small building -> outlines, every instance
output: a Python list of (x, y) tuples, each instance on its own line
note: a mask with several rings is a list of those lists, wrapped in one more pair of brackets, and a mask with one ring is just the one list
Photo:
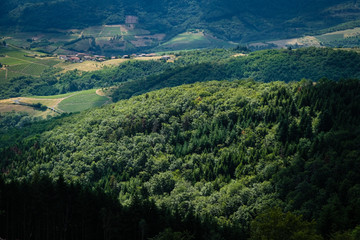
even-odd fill
[(146, 57), (156, 57), (158, 55), (155, 53), (149, 53), (151, 54), (146, 54)]
[(89, 60), (87, 61), (95, 60), (95, 57), (87, 55), (85, 57), (84, 55), (84, 60)]
[(84, 53), (79, 53), (75, 55), (81, 59), (85, 57), (86, 56), (88, 55)]
[(123, 55), (122, 57), (123, 59), (127, 59), (131, 57), (128, 55)]
[(57, 57), (61, 60), (68, 60), (68, 57), (65, 55), (60, 55)]
[(161, 57), (161, 60), (165, 60), (166, 61), (171, 59), (172, 58), (168, 55), (165, 55)]
[(79, 63), (80, 62), (80, 58), (75, 56), (68, 58), (68, 60), (74, 63)]

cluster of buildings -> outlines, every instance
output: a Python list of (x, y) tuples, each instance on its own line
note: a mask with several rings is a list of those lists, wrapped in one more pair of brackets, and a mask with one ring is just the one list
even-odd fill
[[(75, 55), (59, 55), (58, 58), (65, 61), (75, 63), (80, 63), (86, 61), (96, 61), (101, 62), (106, 60), (108, 59), (104, 56), (96, 55), (91, 55), (84, 53), (78, 53)], [(128, 55), (124, 55), (119, 57), (115, 56), (112, 56), (111, 59), (115, 59), (120, 58), (127, 59), (140, 57), (156, 57), (157, 55), (156, 53), (144, 54), (145, 53), (137, 55), (137, 54)], [(161, 60), (167, 60), (171, 59), (171, 57), (166, 55), (161, 57)]]
[(75, 55), (60, 55), (57, 57), (61, 60), (63, 60), (74, 63), (79, 63), (85, 61), (99, 61), (99, 62), (107, 60), (105, 56), (95, 55), (94, 56), (83, 53), (79, 53)]
[(158, 55), (154, 53), (146, 54), (142, 53), (144, 54), (138, 54), (140, 55), (135, 54), (129, 55), (123, 55), (122, 58), (129, 58), (144, 57), (154, 57)]

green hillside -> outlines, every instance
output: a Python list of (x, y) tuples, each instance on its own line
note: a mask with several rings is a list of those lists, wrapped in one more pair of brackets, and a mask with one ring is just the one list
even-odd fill
[[(145, 29), (153, 34), (160, 33), (166, 34), (168, 40), (176, 35), (191, 29), (202, 29), (210, 31), (220, 38), (246, 42), (254, 40), (277, 38), (284, 38), (292, 36), (298, 36), (306, 32), (328, 28), (338, 24), (359, 19), (359, 9), (357, 1), (335, 0), (328, 1), (320, 0), (315, 1), (305, 0), (300, 2), (295, 0), (278, 0), (270, 2), (264, 0), (246, 1), (222, 0), (205, 1), (201, 0), (175, 1), (152, 0), (148, 1), (139, 0), (89, 1), (82, 1), (58, 0), (49, 2), (43, 1), (24, 0), (18, 1), (11, 0), (2, 5), (1, 13), (1, 25), (7, 28), (11, 26), (22, 30), (39, 31), (54, 31), (54, 29), (81, 29), (92, 26), (122, 24), (134, 24), (140, 29)], [(127, 16), (134, 16), (138, 18), (132, 20)]]
[[(160, 209), (167, 209), (169, 216), (179, 216), (179, 221), (191, 221), (186, 216), (191, 213), (201, 222), (208, 226), (215, 224), (214, 230), (186, 227), (178, 231), (196, 236), (198, 240), (211, 237), (229, 239), (260, 239), (255, 236), (266, 236), (265, 223), (269, 227), (276, 229), (273, 233), (277, 240), (282, 233), (281, 227), (270, 221), (262, 222), (261, 217), (269, 218), (287, 212), (286, 218), (291, 219), (295, 217), (299, 224), (289, 225), (285, 239), (301, 231), (305, 239), (327, 239), (333, 236), (342, 236), (356, 234), (355, 227), (360, 224), (360, 217), (358, 209), (359, 161), (359, 141), (360, 81), (354, 80), (335, 82), (323, 79), (316, 84), (307, 80), (287, 84), (282, 82), (260, 83), (252, 81), (216, 82), (198, 83), (152, 92), (97, 109), (64, 118), (61, 125), (39, 134), (24, 137), (13, 147), (2, 148), (1, 169), (5, 169), (7, 180), (30, 180), (45, 174), (54, 180), (63, 175), (66, 181), (83, 185), (89, 184), (104, 191), (118, 199), (123, 206), (134, 206), (134, 201), (153, 201)], [(144, 237), (154, 237), (157, 233), (150, 233)], [(138, 239), (134, 236), (126, 239)]]
[(246, 48), (224, 50), (222, 49), (177, 52), (173, 62), (158, 61), (127, 61), (116, 67), (109, 67), (102, 70), (87, 72), (83, 72), (76, 70), (58, 74), (58, 70), (47, 71), (42, 74), (40, 78), (26, 76), (15, 78), (10, 82), (3, 83), (0, 89), (0, 98), (37, 95), (44, 96), (83, 90), (116, 86), (112, 91), (111, 95), (115, 101), (143, 93), (152, 90), (194, 82), (214, 80), (253, 78), (254, 80), (266, 82), (273, 81), (300, 81), (303, 77), (316, 81), (324, 77), (336, 80), (359, 77), (360, 55), (354, 51), (336, 50), (328, 48), (307, 48), (295, 50), (270, 50), (247, 53)]
[(168, 41), (153, 49), (155, 51), (167, 51), (184, 50), (191, 49), (212, 48), (226, 48), (235, 47), (236, 45), (235, 43), (231, 43), (227, 41), (221, 40), (214, 37), (213, 36), (200, 31), (194, 31), (190, 32), (181, 33)]
[(215, 50), (203, 51), (196, 51), (184, 53), (179, 57), (178, 66), (167, 70), (162, 73), (133, 81), (124, 82), (117, 88), (113, 91), (112, 96), (113, 100), (124, 99), (153, 90), (185, 84), (214, 80), (235, 79), (246, 79), (250, 78), (260, 82), (283, 81), (287, 82), (294, 81), (299, 81), (304, 78), (317, 81), (324, 77), (336, 80), (360, 77), (360, 55), (353, 51), (347, 51), (335, 50), (328, 48), (306, 48), (295, 50), (271, 50), (259, 51), (247, 54), (241, 54), (235, 58), (237, 52), (233, 52), (231, 57), (220, 58), (232, 52), (223, 52)]
[(78, 112), (92, 108), (101, 106), (110, 101), (109, 98), (96, 94), (96, 89), (92, 89), (94, 90), (87, 90), (79, 92), (61, 101), (58, 106), (59, 109), (65, 112)]
[(28, 76), (39, 77), (46, 70), (60, 62), (55, 58), (49, 58), (45, 56), (45, 54), (34, 51), (29, 51), (19, 48), (12, 46), (8, 45), (6, 46), (0, 46), (0, 62), (4, 67), (0, 69), (0, 85), (10, 81), (12, 78), (22, 76)]
[(50, 0), (4, 0), (0, 5), (0, 240), (277, 240), (360, 240), (360, 0)]

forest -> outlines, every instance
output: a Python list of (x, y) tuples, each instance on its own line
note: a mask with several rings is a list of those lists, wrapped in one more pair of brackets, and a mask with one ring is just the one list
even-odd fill
[[(0, 12), (0, 27), (8, 32), (10, 28), (19, 31), (48, 32), (60, 32), (65, 29), (83, 29), (90, 26), (97, 26), (105, 24), (125, 24), (126, 16), (137, 16), (139, 20), (138, 25), (154, 34), (164, 32), (167, 36), (167, 40), (180, 33), (193, 29), (203, 29), (212, 33), (222, 39), (235, 40), (245, 42), (264, 39), (296, 37), (307, 32), (319, 30), (357, 19), (359, 12), (356, 1), (351, 0), (319, 0), (315, 1), (305, 0), (300, 2), (295, 0), (278, 0), (270, 2), (263, 0), (246, 0), (242, 1), (228, 0), (214, 0), (210, 1), (200, 0), (183, 0), (179, 1), (171, 0), (153, 0), (149, 1), (139, 0), (106, 0), (101, 2), (93, 0), (84, 1), (60, 0), (49, 1), (39, 0), (8, 0), (3, 3)], [(353, 14), (343, 14), (348, 12)]]
[[(96, 240), (360, 240), (360, 53), (359, 48), (360, 0), (112, 0), (5, 0), (0, 5), (0, 168), (0, 240)], [(66, 62), (63, 55), (84, 57), (72, 58), (75, 62)]]
[[(1, 225), (0, 236), (9, 239), (225, 239), (360, 239), (360, 189), (359, 164), (360, 80), (319, 78), (318, 81), (291, 79), (266, 83), (248, 79), (228, 80), (193, 83), (174, 87), (164, 84), (160, 90), (148, 92), (99, 108), (25, 125), (21, 127), (6, 126), (1, 137), (0, 218)], [(281, 56), (295, 58), (302, 56), (284, 51), (275, 52), (282, 63)], [(349, 72), (335, 73), (333, 78), (354, 76), (353, 67), (349, 67)], [(243, 59), (230, 60), (229, 65), (243, 64)], [(248, 55), (255, 58), (260, 70), (263, 59)], [(325, 50), (307, 49), (302, 51), (316, 52)], [(352, 53), (341, 51), (339, 55)]]

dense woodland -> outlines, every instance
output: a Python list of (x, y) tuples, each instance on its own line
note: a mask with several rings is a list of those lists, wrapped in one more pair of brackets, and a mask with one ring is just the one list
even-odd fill
[[(168, 88), (150, 92), (97, 109), (23, 126), (22, 131), (10, 128), (1, 137), (1, 167), (3, 174), (0, 191), (1, 223), (0, 237), (28, 239), (80, 239), (264, 239), (264, 235), (270, 239), (359, 239), (360, 229), (360, 179), (359, 175), (360, 139), (360, 80), (331, 81), (324, 78), (316, 82), (304, 79), (298, 82), (280, 82), (262, 83), (252, 80), (213, 81)], [(279, 51), (280, 56), (293, 56), (296, 52)], [(6, 139), (17, 139), (6, 143)], [(235, 58), (231, 63), (241, 61)]]
[[(170, 87), (197, 82), (214, 80), (235, 79), (246, 79), (250, 78), (260, 82), (282, 81), (286, 82), (295, 81), (299, 81), (304, 78), (317, 81), (324, 77), (335, 80), (360, 77), (360, 56), (357, 52), (335, 50), (328, 48), (305, 48), (296, 50), (269, 50), (259, 51), (251, 53), (247, 56), (234, 57), (225, 59), (217, 59), (213, 56), (222, 55), (222, 51), (216, 50), (211, 50), (206, 52), (200, 51), (191, 52), (180, 57), (174, 67), (156, 75), (152, 75), (146, 78), (135, 81), (128, 81), (123, 83), (112, 93), (112, 97), (115, 101), (121, 99), (126, 99), (134, 95), (165, 87)], [(211, 55), (213, 59), (209, 59)]]
[[(360, 55), (355, 51), (327, 48), (311, 48), (252, 51), (241, 45), (233, 49), (196, 50), (164, 53), (175, 57), (170, 61), (138, 61), (131, 59), (117, 66), (90, 72), (76, 70), (64, 72), (60, 69), (47, 66), (41, 75), (6, 78), (0, 84), (0, 99), (24, 96), (48, 96), (101, 87), (114, 103), (80, 112), (41, 119), (22, 112), (0, 113), (0, 239), (52, 239), (207, 240), (360, 240)], [(54, 52), (63, 42), (70, 49), (81, 41), (88, 42), (85, 49), (102, 50), (95, 43), (95, 31), (88, 36), (82, 35), (86, 27), (97, 29), (102, 25), (126, 24), (127, 17), (134, 20), (121, 35), (111, 38), (133, 38), (140, 33), (148, 40), (157, 33), (165, 37), (155, 43), (160, 45), (185, 32), (202, 33), (217, 40), (242, 44), (320, 34), (359, 27), (360, 8), (358, 0), (241, 0), (51, 0), (5, 0), (0, 5), (0, 31), (3, 36), (0, 48), (5, 48), (9, 37), (27, 35), (26, 47), (35, 48), (51, 44)], [(327, 46), (344, 48), (359, 45), (359, 36), (345, 36), (329, 42)], [(36, 37), (45, 34), (61, 36), (54, 45), (52, 38), (33, 42), (32, 33)], [(141, 46), (130, 51), (150, 52), (152, 46)], [(39, 102), (31, 107), (46, 110)]]

